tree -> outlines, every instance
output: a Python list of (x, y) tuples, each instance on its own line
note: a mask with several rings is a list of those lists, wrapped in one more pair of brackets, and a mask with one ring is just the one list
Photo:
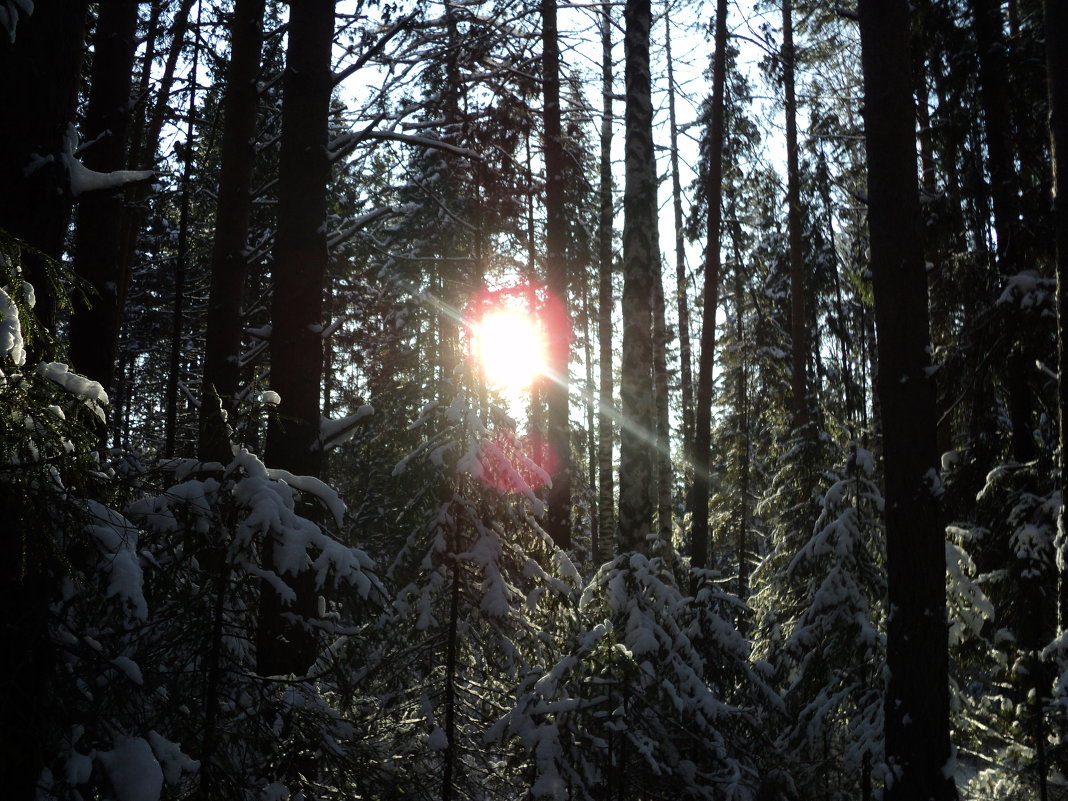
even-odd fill
[(613, 295), (613, 185), (611, 157), (613, 91), (612, 32), (611, 6), (605, 3), (600, 12), (601, 54), (601, 84), (602, 102), (598, 194), (598, 359), (600, 368), (598, 394), (600, 409), (598, 424), (598, 540), (595, 557), (605, 559), (612, 552), (611, 544), (614, 533), (615, 507), (613, 465), (614, 421), (610, 411), (614, 408), (613, 385), (612, 311), (614, 306)]
[[(559, 58), (556, 0), (541, 0), (543, 54), (544, 134), (544, 149), (546, 180), (546, 258), (547, 288), (556, 302), (566, 309), (568, 288), (567, 235), (564, 201), (565, 156), (561, 128)], [(548, 443), (557, 461), (549, 494), (547, 529), (555, 544), (565, 549), (571, 546), (571, 462), (570, 429), (568, 418), (569, 386), (570, 327), (565, 315), (555, 315), (548, 334), (548, 361), (549, 381), (546, 395), (548, 410)]]
[(692, 517), (691, 562), (695, 568), (704, 568), (708, 563), (709, 529), (708, 516), (710, 484), (711, 413), (713, 389), (713, 372), (720, 276), (721, 188), (723, 168), (724, 114), (727, 32), (726, 22), (727, 0), (718, 0), (716, 16), (716, 40), (713, 65), (713, 88), (710, 126), (707, 132), (705, 160), (706, 173), (703, 180), (707, 196), (706, 203), (704, 308), (701, 332), (693, 452), (693, 481), (689, 506)]
[(782, 44), (783, 80), (785, 96), (787, 174), (787, 201), (790, 261), (792, 382), (794, 426), (800, 429), (807, 421), (807, 375), (809, 350), (808, 341), (808, 328), (805, 309), (805, 289), (802, 232), (796, 113), (796, 51), (793, 34), (793, 0), (782, 0), (783, 40)]
[(229, 461), (230, 445), (224, 414), (231, 416), (236, 412), (242, 327), (241, 311), (247, 267), (245, 249), (248, 237), (258, 101), (256, 81), (260, 66), (263, 37), (264, 0), (237, 0), (233, 12), (231, 52), (224, 103), (223, 137), (216, 218), (227, 222), (216, 226), (212, 251), (211, 292), (209, 297), (200, 411), (199, 456), (206, 461)]
[[(268, 465), (299, 475), (318, 476), (321, 468), (320, 395), (322, 372), (322, 301), (327, 258), (325, 219), (330, 164), (327, 151), (327, 124), (333, 81), (330, 62), (334, 28), (334, 0), (309, 0), (291, 5), (283, 103), (278, 185), (278, 227), (275, 240), (272, 276), (271, 386), (282, 398), (268, 426), (265, 455)], [(302, 627), (284, 624), (282, 602), (275, 590), (265, 583), (261, 600), (261, 628), (258, 634), (258, 671), (267, 675), (306, 671), (312, 656), (309, 635)], [(298, 591), (298, 612), (313, 610), (314, 594)], [(273, 541), (267, 540), (264, 564), (273, 563)]]
[(651, 20), (650, 0), (628, 0), (625, 7), (626, 91), (626, 184), (624, 196), (623, 271), (623, 348), (620, 389), (622, 413), (617, 541), (619, 552), (647, 549), (646, 539), (652, 534), (656, 495), (655, 418), (652, 366), (653, 360), (653, 335), (652, 312), (653, 282), (659, 279), (659, 257), (657, 220), (656, 169), (652, 135), (652, 114), (649, 39)]
[(885, 479), (888, 602), (887, 647), (888, 686), (885, 703), (886, 795), (887, 800), (926, 798), (942, 801), (957, 797), (950, 762), (945, 540), (940, 513), (941, 486), (936, 448), (936, 405), (930, 363), (926, 274), (922, 243), (914, 132), (915, 114), (909, 77), (908, 8), (906, 0), (861, 0), (859, 14), (864, 79), (870, 239), (879, 367), (878, 388), (882, 420)]
[[(123, 203), (123, 196), (114, 185), (98, 188), (90, 184), (76, 192), (80, 199), (74, 251), (74, 269), (92, 287), (88, 305), (76, 304), (71, 321), (71, 359), (77, 369), (101, 383), (105, 390), (111, 390), (116, 360), (121, 313), (119, 288), (125, 284), (125, 277), (118, 273)], [(85, 166), (94, 172), (109, 173), (121, 170), (126, 164), (127, 133), (130, 121), (130, 96), (139, 3), (135, 0), (112, 0), (101, 3), (94, 39), (93, 75), (83, 134), (89, 144), (84, 155)]]

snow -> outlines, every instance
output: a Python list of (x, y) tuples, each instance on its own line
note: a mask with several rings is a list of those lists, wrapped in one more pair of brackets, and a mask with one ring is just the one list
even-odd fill
[(0, 357), (9, 357), (16, 366), (23, 366), (26, 357), (18, 309), (8, 292), (6, 286), (0, 289)]
[(106, 597), (120, 597), (129, 605), (135, 618), (142, 620), (147, 619), (148, 611), (143, 592), (143, 574), (137, 552), (138, 533), (136, 527), (118, 513), (91, 499), (88, 504), (90, 514), (93, 520), (87, 527), (89, 531), (96, 539), (103, 552), (109, 575)]
[(55, 362), (47, 363), (43, 362), (37, 365), (37, 372), (44, 377), (60, 385), (63, 389), (76, 398), (83, 401), (96, 415), (101, 421), (105, 421), (106, 417), (102, 407), (109, 404), (109, 398), (102, 385), (83, 376), (70, 371), (66, 364)]
[(321, 417), (319, 440), (324, 451), (337, 447), (351, 439), (357, 430), (357, 424), (374, 413), (373, 407), (369, 405), (362, 405), (355, 413), (333, 420), (326, 417)]
[(287, 786), (279, 782), (273, 782), (265, 786), (261, 794), (261, 801), (287, 801), (290, 797), (290, 792)]
[(112, 665), (119, 669), (130, 681), (139, 686), (144, 684), (143, 676), (139, 666), (131, 658), (124, 656), (117, 656), (111, 660)]
[(163, 772), (148, 742), (141, 737), (127, 737), (119, 740), (112, 751), (96, 752), (96, 758), (102, 765), (113, 787), (116, 801), (158, 801), (163, 785)]
[(438, 725), (427, 735), (426, 746), (429, 751), (443, 751), (448, 745), (448, 740), (446, 734)]
[(272, 390), (267, 390), (260, 393), (257, 398), (259, 403), (272, 406), (278, 406), (281, 402), (281, 396), (276, 392)]
[(129, 170), (118, 170), (106, 173), (96, 172), (86, 167), (76, 156), (78, 137), (75, 127), (70, 124), (65, 140), (64, 152), (60, 153), (60, 159), (67, 169), (71, 195), (76, 198), (90, 192), (118, 189), (130, 183), (150, 180), (156, 174), (150, 170), (133, 171)]
[(199, 768), (200, 763), (183, 753), (179, 746), (154, 731), (149, 731), (148, 740), (156, 757), (160, 764), (167, 784), (173, 786), (179, 783), (182, 773), (195, 773)]

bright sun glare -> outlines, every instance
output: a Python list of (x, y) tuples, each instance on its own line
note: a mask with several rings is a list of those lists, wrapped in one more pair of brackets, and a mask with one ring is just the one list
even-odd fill
[(544, 336), (535, 317), (522, 311), (513, 309), (500, 309), (487, 312), (481, 319), (476, 330), (476, 353), (487, 381), (505, 391), (527, 390), (546, 366), (546, 350)]

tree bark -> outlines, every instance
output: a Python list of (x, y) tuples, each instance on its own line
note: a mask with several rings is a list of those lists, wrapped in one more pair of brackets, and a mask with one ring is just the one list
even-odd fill
[(199, 423), (199, 455), (202, 460), (228, 462), (232, 454), (223, 411), (228, 417), (234, 413), (239, 380), (242, 325), (242, 306), (247, 267), (244, 251), (248, 237), (258, 101), (256, 80), (259, 73), (262, 50), (265, 0), (236, 0), (233, 13), (232, 46), (223, 111), (224, 122), (216, 219), (226, 224), (216, 226), (214, 233), (205, 341), (205, 357)]
[[(164, 453), (169, 459), (175, 456), (177, 442), (180, 378), (182, 360), (183, 330), (185, 323), (185, 290), (189, 259), (189, 236), (193, 166), (195, 158), (196, 126), (196, 95), (200, 49), (195, 43), (190, 73), (184, 161), (182, 173), (177, 248), (174, 265), (174, 272), (169, 364), (165, 403), (165, 440)], [(198, 6), (198, 29), (202, 6)], [(118, 314), (122, 315), (120, 304)]]
[(715, 45), (713, 61), (713, 83), (712, 116), (709, 137), (707, 173), (705, 177), (707, 204), (707, 218), (705, 252), (705, 281), (703, 291), (704, 304), (699, 356), (694, 441), (692, 456), (694, 474), (689, 505), (691, 513), (691, 566), (703, 569), (708, 564), (711, 425), (714, 356), (716, 337), (716, 312), (718, 307), (721, 259), (720, 248), (724, 126), (724, 98), (727, 32), (727, 0), (717, 0), (715, 27)]
[(657, 458), (657, 506), (658, 536), (662, 542), (670, 542), (672, 534), (672, 479), (670, 404), (666, 353), (667, 347), (667, 328), (665, 316), (665, 299), (663, 291), (662, 277), (659, 273), (654, 279), (653, 289), (653, 372)]
[(571, 547), (571, 457), (569, 415), (569, 379), (570, 329), (567, 312), (568, 279), (566, 258), (567, 236), (564, 192), (565, 159), (561, 131), (559, 60), (556, 0), (541, 0), (543, 52), (544, 150), (546, 177), (546, 255), (547, 289), (562, 312), (554, 317), (547, 333), (549, 381), (546, 388), (548, 426), (547, 440), (557, 462), (548, 496), (546, 530), (558, 547), (565, 549)]
[(611, 6), (606, 3), (601, 9), (602, 65), (602, 108), (600, 138), (598, 249), (598, 344), (599, 382), (598, 394), (600, 410), (598, 430), (598, 504), (597, 543), (594, 549), (596, 559), (605, 560), (610, 557), (614, 527), (614, 474), (613, 470), (614, 422), (612, 412), (614, 408), (612, 318), (614, 304), (612, 283), (613, 269), (613, 186), (611, 154), (613, 115), (613, 74), (611, 32)]
[[(1058, 376), (1059, 445), (1058, 460), (1059, 482), (1063, 498), (1068, 498), (1068, 185), (1068, 67), (1068, 53), (1062, 45), (1068, 40), (1068, 6), (1058, 0), (1044, 0), (1044, 17), (1050, 118), (1049, 122), (1053, 175), (1053, 224), (1056, 252), (1058, 343)], [(1068, 628), (1068, 569), (1062, 566), (1059, 584), (1059, 629), (1062, 635)], [(1061, 504), (1058, 514), (1058, 535), (1061, 553), (1068, 549), (1068, 504)]]
[(653, 280), (657, 280), (659, 268), (657, 213), (657, 177), (652, 135), (652, 110), (649, 50), (651, 18), (650, 0), (627, 0), (625, 7), (625, 43), (626, 127), (623, 256), (623, 346), (621, 372), (622, 423), (619, 486), (620, 492), (617, 536), (619, 551), (646, 551), (648, 536), (653, 533), (656, 477), (655, 422), (653, 396)]
[(809, 355), (808, 329), (805, 313), (805, 287), (803, 258), (797, 135), (795, 74), (796, 52), (793, 39), (792, 0), (782, 0), (783, 38), (782, 53), (785, 99), (788, 229), (790, 264), (792, 357), (791, 368), (791, 383), (793, 399), (794, 428), (802, 428), (808, 422), (807, 395), (807, 366)]
[[(75, 369), (101, 384), (109, 392), (112, 388), (121, 319), (118, 290), (126, 280), (118, 271), (124, 193), (112, 190), (85, 193), (80, 199), (75, 239), (73, 264), (75, 272), (87, 281), (94, 293), (87, 306), (76, 302), (70, 323), (70, 357)], [(83, 133), (87, 146), (82, 161), (88, 169), (104, 173), (122, 169), (126, 162), (127, 131), (131, 117), (131, 78), (134, 60), (138, 14), (138, 0), (111, 0), (101, 3), (94, 41), (93, 74)]]
[[(277, 212), (278, 220), (272, 275), (271, 387), (281, 395), (280, 405), (268, 425), (265, 452), (267, 464), (300, 475), (319, 476), (323, 454), (319, 443), (320, 391), (323, 352), (321, 334), (323, 290), (327, 259), (326, 234), (327, 183), (331, 172), (327, 154), (329, 103), (332, 89), (331, 54), (334, 25), (334, 0), (304, 0), (290, 5), (289, 40), (284, 81)], [(313, 660), (313, 638), (300, 626), (286, 625), (278, 593), (265, 585), (262, 590), (258, 638), (257, 669), (260, 674), (303, 673)], [(296, 613), (312, 617), (316, 599), (310, 588), (311, 572), (296, 577)], [(264, 554), (264, 566), (273, 570), (273, 542), (267, 541)]]
[[(994, 228), (997, 239), (996, 260), (998, 270), (1003, 278), (1016, 274), (1020, 270), (1021, 233), (1013, 141), (1008, 76), (1001, 5), (990, 0), (973, 0), (974, 26), (979, 60), (980, 94), (984, 111), (988, 169), (990, 176), (990, 193), (994, 215)], [(1013, 459), (1021, 463), (1033, 460), (1037, 454), (1031, 423), (1031, 404), (1027, 376), (1033, 362), (1033, 356), (1028, 356), (1026, 345), (1021, 341), (1013, 350), (1007, 366), (1009, 399), (1008, 408), (1011, 427)]]
[(670, 0), (665, 0), (665, 55), (667, 68), (670, 145), (673, 207), (675, 232), (676, 280), (676, 300), (678, 312), (682, 437), (682, 443), (691, 443), (694, 427), (694, 398), (690, 328), (690, 315), (684, 234), (684, 225), (678, 141), (674, 72), (671, 48), (671, 24), (669, 12)]
[(908, 0), (860, 0), (859, 9), (865, 94), (865, 124), (868, 170), (870, 246), (877, 333), (879, 396), (883, 430), (888, 588), (887, 661), (889, 680), (884, 705), (887, 767), (886, 801), (925, 799), (944, 801), (957, 798), (954, 779), (945, 772), (950, 760), (946, 575), (936, 436), (937, 411), (930, 362), (927, 287), (916, 165), (915, 116), (910, 80)]

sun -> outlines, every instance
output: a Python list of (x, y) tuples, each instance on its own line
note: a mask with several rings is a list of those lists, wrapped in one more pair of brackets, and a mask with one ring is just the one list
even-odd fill
[(488, 310), (480, 319), (474, 330), (474, 352), (487, 382), (504, 391), (515, 391), (529, 389), (537, 377), (544, 372), (546, 365), (546, 348), (545, 335), (537, 317), (522, 310), (510, 308)]

